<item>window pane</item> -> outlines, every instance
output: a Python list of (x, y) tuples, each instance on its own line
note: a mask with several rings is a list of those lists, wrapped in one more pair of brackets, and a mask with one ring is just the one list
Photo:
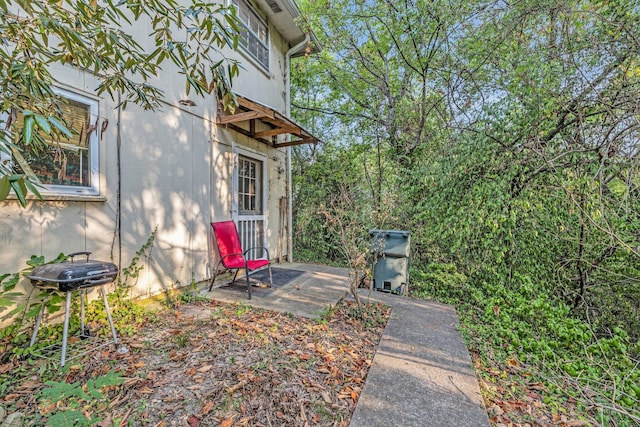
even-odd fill
[[(13, 153), (17, 168), (20, 172), (36, 177), (44, 184), (87, 187), (91, 186), (90, 177), (90, 140), (91, 136), (90, 119), (95, 122), (96, 118), (91, 118), (89, 106), (69, 99), (65, 104), (61, 105), (67, 127), (74, 135), (68, 139), (54, 140), (51, 136), (43, 135), (48, 145), (41, 151), (36, 151), (30, 146), (23, 146), (23, 151)], [(13, 129), (15, 138), (19, 138), (22, 133), (23, 118), (20, 113), (16, 125)]]
[(268, 41), (267, 30), (265, 26), (262, 26), (257, 33), (260, 40), (266, 45)]
[(249, 6), (244, 0), (233, 0), (233, 4), (236, 6), (238, 16), (241, 21), (239, 38), (238, 42), (240, 46), (244, 47), (259, 63), (267, 69), (269, 68), (269, 52), (268, 27), (260, 18)]
[(240, 157), (238, 167), (238, 205), (240, 213), (245, 214), (262, 214), (262, 163), (248, 158)]

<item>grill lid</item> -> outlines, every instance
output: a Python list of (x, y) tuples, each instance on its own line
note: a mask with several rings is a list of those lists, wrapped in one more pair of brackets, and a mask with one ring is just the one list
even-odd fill
[[(56, 287), (64, 291), (75, 288), (95, 286), (113, 281), (118, 276), (118, 268), (114, 263), (88, 259), (90, 252), (81, 252), (68, 255), (72, 259), (59, 263), (42, 265), (37, 267), (27, 276), (35, 287)], [(80, 254), (86, 255), (87, 259), (83, 261), (75, 261), (73, 257)]]
[(36, 267), (27, 277), (33, 281), (37, 281), (63, 283), (73, 282), (86, 279), (98, 278), (106, 275), (115, 277), (118, 272), (117, 267), (112, 263), (90, 260), (92, 261), (83, 261), (77, 262), (65, 261), (61, 263), (44, 265)]

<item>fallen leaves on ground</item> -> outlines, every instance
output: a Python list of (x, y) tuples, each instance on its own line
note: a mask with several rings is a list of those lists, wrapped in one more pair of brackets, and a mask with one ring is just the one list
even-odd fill
[(595, 425), (591, 421), (578, 419), (576, 401), (570, 398), (561, 405), (548, 403), (544, 398), (547, 389), (543, 383), (533, 379), (533, 375), (516, 359), (509, 359), (504, 366), (499, 366), (494, 362), (494, 366), (489, 366), (487, 362), (483, 362), (477, 353), (472, 353), (472, 357), (491, 424), (496, 427), (583, 427)]
[[(61, 369), (59, 381), (83, 383), (111, 371), (124, 378), (124, 383), (107, 391), (108, 402), (99, 408), (90, 406), (88, 410), (113, 425), (187, 426), (346, 426), (356, 405), (390, 310), (379, 304), (368, 305), (365, 320), (354, 317), (355, 307), (350, 301), (338, 305), (333, 312), (320, 320), (304, 319), (285, 314), (238, 305), (209, 302), (185, 305), (159, 314), (139, 331), (138, 335), (122, 342), (131, 350), (123, 356), (112, 351), (97, 351), (74, 363), (75, 369)], [(24, 380), (4, 394), (11, 404), (33, 419), (48, 414), (35, 397), (44, 384), (27, 373)], [(23, 370), (36, 369), (41, 361), (31, 368), (24, 362), (16, 362), (13, 368)]]

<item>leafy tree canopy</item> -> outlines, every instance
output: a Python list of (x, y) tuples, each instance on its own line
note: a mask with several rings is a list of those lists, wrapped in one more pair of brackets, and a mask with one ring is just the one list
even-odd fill
[[(96, 92), (120, 101), (123, 109), (130, 101), (147, 109), (157, 109), (164, 92), (152, 82), (165, 64), (172, 64), (184, 78), (186, 91), (201, 95), (214, 92), (226, 106), (233, 106), (235, 101), (230, 90), (231, 80), (239, 72), (238, 63), (224, 58), (222, 47), (237, 47), (237, 23), (234, 8), (198, 0), (181, 1), (171, 0), (79, 0), (0, 0), (0, 95), (0, 150), (9, 155), (25, 146), (32, 146), (36, 151), (45, 147), (43, 133), (61, 137), (69, 134), (60, 106), (61, 101), (52, 90), (54, 81), (50, 69), (55, 64), (65, 64), (94, 73), (99, 82)], [(9, 162), (0, 163), (0, 200), (5, 199), (12, 188), (22, 204), (26, 204), (25, 196), (28, 190), (38, 194), (37, 189), (26, 176), (14, 173)], [(130, 32), (139, 24), (151, 29), (146, 41), (137, 40)], [(23, 122), (21, 135), (10, 140), (10, 131), (20, 112)]]

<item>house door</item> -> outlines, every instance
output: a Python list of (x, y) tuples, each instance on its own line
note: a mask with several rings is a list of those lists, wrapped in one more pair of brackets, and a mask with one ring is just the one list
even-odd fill
[[(235, 188), (234, 219), (237, 224), (242, 246), (246, 250), (250, 248), (266, 246), (266, 209), (265, 158), (250, 155), (247, 153), (237, 152), (234, 173)], [(267, 255), (258, 251), (247, 254), (249, 258), (255, 258)]]

